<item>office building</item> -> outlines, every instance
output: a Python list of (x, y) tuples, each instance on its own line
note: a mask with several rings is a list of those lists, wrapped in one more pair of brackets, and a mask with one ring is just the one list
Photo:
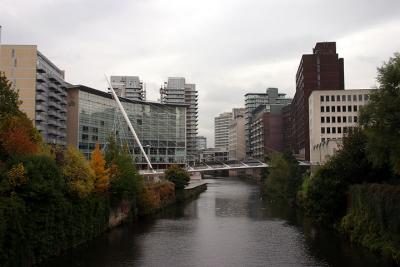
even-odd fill
[(342, 138), (358, 123), (358, 115), (361, 108), (366, 104), (373, 89), (354, 89), (352, 90), (316, 90), (312, 92), (309, 98), (309, 126), (310, 160), (311, 164), (320, 164), (324, 163), (339, 149), (342, 142)]
[(67, 84), (64, 80), (64, 71), (60, 69), (40, 52), (37, 49), (37, 45), (0, 45), (0, 71), (4, 72), (7, 78), (11, 82), (14, 89), (19, 91), (19, 97), (22, 102), (21, 109), (33, 122), (36, 128), (41, 134), (44, 141), (51, 144), (62, 145), (66, 145), (66, 117), (67, 93), (66, 88)]
[(250, 130), (250, 145), (252, 157), (261, 161), (265, 161), (265, 156), (273, 152), (283, 152), (284, 148), (283, 121), (282, 109), (286, 106), (279, 104), (270, 104), (268, 110), (266, 105), (261, 105), (256, 108), (252, 113), (252, 120)]
[[(143, 156), (118, 108), (116, 103), (111, 94), (84, 86), (79, 85), (68, 88), (68, 115), (67, 119), (68, 133), (67, 137), (68, 144), (78, 147), (88, 159), (97, 142), (98, 142), (102, 148), (106, 145), (110, 134), (114, 134), (119, 144), (124, 146), (127, 145), (129, 152), (140, 170), (147, 168), (147, 164)], [(152, 164), (154, 169), (163, 169), (172, 164), (177, 164), (184, 165), (186, 161), (186, 109), (188, 105), (182, 104), (168, 104), (130, 100), (126, 98), (119, 98)]]
[(187, 104), (186, 123), (186, 138), (187, 160), (189, 164), (192, 164), (196, 159), (198, 155), (197, 152), (197, 145), (196, 140), (198, 128), (198, 94), (195, 84), (187, 84), (184, 77), (169, 77), (167, 82), (165, 82), (163, 88), (160, 89), (161, 99), (161, 103), (172, 104)]
[(271, 106), (275, 104), (285, 106), (291, 103), (292, 99), (290, 98), (286, 98), (286, 94), (278, 92), (278, 88), (268, 88), (265, 93), (247, 93), (245, 96), (245, 128), (246, 150), (246, 154), (251, 157), (252, 152), (252, 148), (250, 142), (250, 134), (253, 112), (257, 107), (261, 105), (265, 105), (265, 109), (267, 112), (270, 110)]
[(229, 142), (229, 127), (232, 120), (232, 112), (225, 112), (218, 115), (218, 116), (214, 118), (214, 136), (215, 148), (220, 148), (228, 150)]
[(197, 136), (196, 139), (196, 143), (197, 151), (199, 151), (203, 150), (207, 148), (207, 140), (205, 136)]
[(300, 158), (304, 158), (306, 161), (310, 159), (309, 129), (308, 114), (309, 106), (308, 98), (314, 90), (344, 90), (344, 63), (343, 58), (339, 58), (336, 49), (336, 42), (323, 42), (317, 44), (313, 50), (313, 54), (306, 54), (302, 56), (296, 75), (296, 92), (290, 107), (291, 124), (289, 128), (291, 135), (290, 145), (292, 152)]
[(228, 141), (229, 160), (233, 161), (237, 160), (241, 161), (245, 159), (246, 154), (245, 131), (245, 118), (244, 120), (245, 108), (236, 108), (232, 110), (233, 118), (230, 123), (229, 128), (229, 143)]
[(145, 101), (146, 99), (146, 95), (145, 86), (138, 76), (111, 76), (110, 80), (111, 84), (117, 95), (128, 99), (133, 100)]
[(200, 162), (205, 163), (220, 163), (227, 162), (229, 159), (229, 153), (227, 149), (223, 148), (208, 148), (204, 150), (202, 150), (199, 154), (199, 156)]

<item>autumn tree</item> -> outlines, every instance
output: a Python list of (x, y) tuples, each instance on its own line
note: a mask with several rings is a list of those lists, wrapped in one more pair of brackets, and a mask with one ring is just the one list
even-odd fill
[(63, 163), (61, 167), (63, 176), (72, 192), (76, 193), (81, 198), (88, 196), (94, 189), (94, 180), (95, 174), (89, 164), (86, 160), (82, 153), (73, 146), (69, 146), (65, 152)]
[(27, 155), (36, 153), (38, 151), (41, 140), (41, 136), (33, 126), (31, 121), (27, 117), (23, 116), (9, 116), (4, 118), (0, 122), (0, 154), (2, 158), (7, 158), (17, 156)]
[(98, 143), (97, 142), (96, 146), (91, 155), (91, 158), (90, 165), (94, 172), (94, 190), (97, 192), (104, 192), (108, 190), (110, 183), (110, 177), (108, 171), (105, 166), (106, 162), (100, 149), (100, 147)]

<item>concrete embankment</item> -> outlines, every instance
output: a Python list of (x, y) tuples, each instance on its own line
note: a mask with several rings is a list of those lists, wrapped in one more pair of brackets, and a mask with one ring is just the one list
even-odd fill
[(207, 184), (205, 181), (201, 180), (194, 180), (196, 181), (191, 181), (189, 185), (184, 189), (184, 200), (188, 200), (192, 199), (196, 197), (207, 189)]

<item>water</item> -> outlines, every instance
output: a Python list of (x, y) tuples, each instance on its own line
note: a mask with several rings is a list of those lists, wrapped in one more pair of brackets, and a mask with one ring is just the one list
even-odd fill
[(317, 228), (313, 225), (296, 210), (285, 205), (272, 204), (260, 199), (258, 187), (234, 178), (211, 179), (206, 192), (202, 193), (198, 199), (184, 205), (174, 207), (154, 218), (120, 227), (85, 245), (47, 263), (46, 266), (176, 266), (364, 266), (390, 266), (382, 258), (356, 246), (352, 246), (347, 241), (335, 236), (332, 232)]

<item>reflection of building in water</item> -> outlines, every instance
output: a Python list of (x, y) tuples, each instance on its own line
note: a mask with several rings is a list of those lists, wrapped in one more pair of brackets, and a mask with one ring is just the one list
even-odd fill
[[(128, 145), (129, 152), (139, 168), (146, 168), (147, 164), (126, 123), (117, 107), (116, 103), (108, 93), (80, 85), (68, 89), (68, 108), (67, 127), (68, 131), (67, 140), (68, 144), (76, 145), (88, 158), (98, 141), (102, 149), (106, 144), (111, 133), (114, 133), (119, 143)], [(154, 168), (165, 168), (171, 164), (179, 164), (184, 165), (186, 160), (186, 104), (169, 104), (138, 101), (120, 98), (122, 104), (144, 148), (152, 163)]]

